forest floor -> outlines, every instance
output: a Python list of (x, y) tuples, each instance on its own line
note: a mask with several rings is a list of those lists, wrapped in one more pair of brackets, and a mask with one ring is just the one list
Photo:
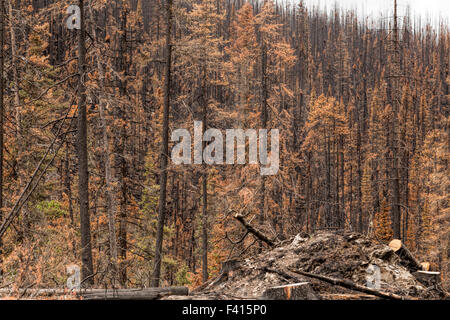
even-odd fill
[(375, 265), (379, 268), (379, 285), (376, 289), (382, 292), (395, 294), (406, 299), (441, 299), (446, 298), (446, 293), (433, 286), (429, 287), (418, 281), (410, 271), (400, 264), (399, 258), (389, 246), (373, 240), (356, 233), (339, 233), (327, 231), (321, 231), (312, 236), (299, 234), (295, 238), (284, 241), (273, 248), (253, 257), (240, 261), (234, 261), (233, 266), (228, 271), (194, 291), (188, 297), (172, 296), (164, 299), (257, 299), (264, 298), (264, 293), (267, 288), (301, 282), (309, 282), (315, 294), (315, 298), (331, 300), (346, 299), (380, 299), (372, 295), (355, 291), (297, 274), (293, 278), (288, 270), (296, 270), (325, 276), (336, 279), (346, 280), (361, 286), (366, 286)]
[[(448, 299), (448, 294), (438, 282), (431, 285), (417, 279), (414, 272), (403, 266), (398, 255), (387, 245), (353, 232), (319, 231), (312, 235), (300, 234), (290, 239), (280, 242), (256, 255), (245, 259), (224, 262), (221, 274), (195, 289), (187, 295), (163, 295), (158, 297), (154, 294), (152, 299), (177, 300), (245, 300), (272, 299), (267, 294), (266, 289), (300, 283), (307, 286), (298, 289), (306, 291), (291, 297), (291, 289), (277, 288), (281, 298), (285, 298), (283, 291), (292, 299), (315, 300), (373, 300), (381, 298), (368, 292), (363, 292), (357, 289), (370, 287), (385, 296), (391, 295), (396, 299)], [(30, 296), (24, 293), (17, 297), (6, 294), (2, 299), (80, 299), (79, 296), (68, 294), (61, 296), (50, 294), (45, 297)], [(313, 274), (359, 287), (350, 289), (340, 284), (331, 284), (321, 279), (312, 278)], [(378, 281), (374, 281), (376, 277), (374, 270), (379, 271)]]

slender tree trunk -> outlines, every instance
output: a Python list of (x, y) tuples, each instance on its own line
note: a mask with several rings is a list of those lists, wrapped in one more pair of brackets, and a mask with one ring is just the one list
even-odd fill
[(207, 203), (207, 173), (205, 167), (205, 172), (203, 172), (202, 187), (202, 200), (203, 204), (202, 211), (202, 255), (203, 253), (202, 260), (202, 268), (203, 282), (206, 282), (208, 279), (208, 226)]
[[(202, 190), (202, 200), (203, 204), (202, 209), (202, 279), (204, 283), (208, 280), (208, 227), (207, 204), (207, 169), (206, 165), (203, 165)], [(207, 122), (207, 105), (208, 103), (206, 85), (204, 80), (203, 87), (203, 96), (204, 100), (203, 107), (203, 134), (206, 130)], [(204, 141), (203, 148), (206, 148), (206, 143)], [(203, 76), (206, 77), (206, 75)]]
[[(66, 152), (64, 164), (64, 172), (65, 170), (64, 179), (64, 184), (65, 192), (67, 196), (68, 204), (68, 208), (71, 228), (75, 228), (74, 215), (73, 211), (72, 198), (71, 184), (70, 177), (70, 165), (69, 148), (69, 144), (70, 143), (66, 142)], [(72, 243), (73, 253), (75, 257), (76, 255), (76, 243), (75, 239), (72, 239)]]
[(16, 126), (16, 132), (17, 138), (19, 138), (20, 132), (20, 104), (19, 87), (18, 74), (17, 65), (18, 67), (17, 58), (17, 51), (16, 36), (14, 28), (14, 18), (13, 13), (12, 0), (8, 0), (8, 13), (10, 33), (11, 49), (11, 55), (13, 79), (14, 101), (15, 116)]
[[(361, 134), (362, 128), (360, 110), (360, 104), (358, 101), (355, 105), (355, 109), (356, 135), (356, 190), (357, 206), (356, 211), (356, 215), (353, 227), (360, 233), (364, 232), (363, 231), (363, 223), (362, 200), (362, 192), (361, 188), (362, 182), (362, 165), (361, 167), (362, 159), (362, 147), (361, 149), (362, 139)], [(355, 76), (353, 76), (353, 88), (355, 97), (357, 97), (356, 87), (357, 88)]]
[[(3, 49), (4, 45), (4, 0), (0, 0), (0, 224), (3, 220), (3, 159), (4, 155), (3, 151), (4, 147), (4, 80), (3, 76), (4, 62), (4, 53)], [(2, 241), (0, 237), (0, 264), (2, 261)], [(0, 268), (0, 275), (3, 271)]]
[(356, 147), (357, 165), (356, 172), (357, 170), (357, 182), (356, 186), (357, 190), (356, 189), (357, 195), (357, 213), (358, 217), (357, 228), (358, 232), (363, 233), (363, 223), (362, 200), (362, 192), (361, 188), (362, 182), (362, 174), (361, 161), (362, 157), (361, 142), (361, 127), (359, 111), (357, 106), (355, 111), (357, 116), (356, 123), (357, 121), (357, 143)]
[[(267, 98), (268, 100), (267, 81), (267, 56), (266, 47), (263, 39), (261, 39), (261, 93), (261, 125), (263, 129), (267, 129), (268, 115)], [(263, 225), (266, 215), (266, 177), (261, 175), (261, 191), (260, 208), (259, 223)], [(259, 249), (262, 250), (262, 243), (259, 244)]]
[[(122, 262), (126, 260), (127, 244), (127, 223), (126, 219), (127, 215), (127, 187), (126, 178), (127, 174), (126, 147), (127, 139), (126, 118), (126, 114), (124, 106), (116, 108), (117, 114), (117, 118), (122, 120), (122, 124), (118, 134), (119, 143), (116, 151), (118, 155), (117, 162), (119, 166), (118, 171), (118, 176), (121, 193), (120, 212), (119, 237), (119, 254)], [(128, 4), (124, 3), (122, 8), (120, 25), (121, 35), (119, 42), (119, 53), (118, 66), (120, 71), (123, 72), (123, 80), (119, 81), (120, 89), (119, 87), (120, 96), (125, 96), (127, 93), (127, 78), (129, 65), (131, 64), (131, 53), (129, 54), (130, 60), (127, 62), (127, 44), (128, 32), (127, 28), (128, 10)], [(121, 263), (120, 268), (120, 281), (123, 286), (126, 286), (127, 278), (127, 272), (125, 263)]]
[[(394, 83), (392, 92), (393, 120), (391, 142), (391, 172), (390, 176), (391, 182), (391, 205), (393, 225), (393, 233), (394, 238), (399, 239), (401, 238), (401, 223), (400, 200), (399, 172), (398, 157), (398, 113), (399, 111), (397, 99), (397, 92), (398, 88), (397, 81), (397, 74), (394, 74)], [(394, 62), (395, 68), (394, 73), (398, 73), (398, 37), (397, 14), (397, 0), (395, 0), (394, 3)]]
[(125, 261), (127, 257), (127, 223), (126, 219), (127, 213), (127, 192), (125, 180), (126, 174), (126, 163), (125, 159), (122, 159), (121, 168), (121, 188), (122, 194), (120, 208), (119, 236), (119, 255), (121, 260), (120, 271), (120, 282), (123, 287), (126, 287), (127, 279), (127, 272), (126, 268)]
[(74, 217), (72, 203), (71, 185), (70, 180), (70, 172), (69, 149), (69, 145), (66, 141), (66, 147), (65, 166), (65, 170), (64, 168), (65, 174), (65, 182), (64, 180), (66, 194), (68, 198), (68, 205), (69, 215), (72, 227), (74, 224)]
[(86, 47), (85, 49), (84, 0), (79, 0), (79, 4), (81, 15), (81, 27), (78, 33), (78, 74), (78, 126), (77, 134), (78, 142), (78, 155), (79, 165), (78, 169), (79, 181), (79, 196), (80, 218), (81, 246), (82, 272), (82, 280), (85, 285), (89, 286), (93, 284), (93, 268), (90, 225), (89, 202), (89, 183), (88, 164), (87, 141), (87, 127), (86, 104), (86, 95), (84, 81)]
[(162, 137), (160, 172), (160, 190), (157, 227), (156, 242), (154, 260), (154, 268), (152, 276), (151, 284), (154, 288), (159, 286), (160, 278), (162, 254), (163, 240), (163, 231), (166, 213), (166, 194), (167, 180), (168, 148), (169, 115), (170, 111), (170, 97), (171, 75), (171, 34), (172, 12), (172, 0), (166, 0), (166, 25), (165, 66), (164, 100)]
[[(104, 100), (100, 97), (101, 101), (99, 103), (99, 113), (102, 124), (102, 132), (104, 148), (105, 185), (106, 189), (106, 205), (108, 220), (110, 252), (111, 263), (113, 270), (114, 275), (117, 270), (117, 243), (115, 225), (116, 208), (115, 197), (113, 187), (113, 183), (111, 163), (111, 157), (110, 146), (107, 128), (107, 122), (104, 107)], [(104, 84), (100, 84), (100, 90), (103, 90)], [(99, 71), (100, 78), (102, 76)], [(101, 79), (101, 83), (103, 82)]]
[(341, 203), (340, 222), (340, 227), (343, 228), (345, 227), (346, 218), (345, 217), (345, 165), (344, 144), (344, 139), (341, 135), (340, 140), (340, 151), (341, 149), (340, 156), (340, 168), (341, 174), (340, 172), (341, 186)]
[(336, 161), (335, 162), (335, 171), (336, 179), (335, 184), (336, 188), (335, 193), (335, 204), (336, 208), (335, 213), (335, 219), (334, 217), (335, 225), (336, 227), (340, 227), (340, 193), (339, 195), (340, 189), (340, 171), (339, 169), (340, 159), (339, 142), (335, 142), (335, 147), (336, 151), (335, 156)]
[[(22, 162), (20, 159), (23, 152), (26, 148), (25, 143), (22, 139), (21, 124), (21, 117), (19, 87), (18, 71), (16, 34), (14, 28), (14, 20), (12, 0), (8, 0), (8, 15), (10, 36), (11, 50), (12, 76), (13, 94), (14, 98), (13, 102), (14, 106), (14, 113), (16, 125), (15, 132), (17, 151), (17, 156), (15, 160), (15, 166), (17, 167), (19, 191), (23, 188), (25, 178), (22, 172)], [(29, 215), (26, 210), (27, 204), (25, 203), (22, 209), (23, 218), (20, 226), (19, 233), (21, 239), (25, 237), (31, 224)]]
[(331, 187), (331, 155), (330, 157), (331, 152), (330, 150), (331, 146), (330, 137), (324, 132), (325, 139), (326, 143), (325, 157), (326, 167), (326, 186), (327, 190), (326, 201), (326, 212), (325, 223), (327, 227), (332, 227), (331, 222), (332, 218), (331, 214), (331, 210), (330, 208), (332, 204)]

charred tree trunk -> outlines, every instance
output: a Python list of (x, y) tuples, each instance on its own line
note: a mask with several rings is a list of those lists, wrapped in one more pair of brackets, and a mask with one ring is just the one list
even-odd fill
[[(266, 47), (263, 39), (261, 39), (261, 87), (260, 91), (261, 99), (261, 125), (263, 129), (267, 129), (268, 115), (268, 110), (267, 101), (268, 97), (267, 82), (267, 56)], [(266, 216), (266, 177), (262, 175), (261, 180), (261, 189), (260, 210), (259, 223), (262, 225)], [(262, 250), (262, 247), (259, 248)]]
[[(4, 152), (3, 154), (4, 146), (4, 81), (3, 75), (4, 63), (4, 53), (3, 49), (4, 45), (4, 0), (0, 0), (0, 224), (3, 220), (3, 164)], [(0, 237), (0, 262), (2, 262), (2, 241)], [(0, 275), (3, 271), (0, 268)]]
[(128, 200), (125, 179), (127, 172), (125, 159), (122, 159), (121, 174), (122, 179), (121, 188), (122, 195), (121, 199), (120, 210), (119, 235), (119, 253), (121, 261), (119, 278), (120, 276), (120, 282), (123, 287), (126, 287), (127, 279), (127, 271), (125, 262), (124, 262), (127, 258), (127, 247), (128, 249), (127, 240), (127, 206)]
[(233, 217), (237, 220), (252, 234), (258, 239), (265, 243), (271, 247), (273, 247), (275, 244), (276, 243), (272, 240), (271, 240), (266, 236), (258, 230), (248, 223), (242, 215), (241, 215), (238, 214)]
[[(203, 165), (202, 190), (202, 200), (203, 204), (202, 209), (202, 279), (205, 283), (208, 279), (208, 227), (207, 204), (207, 169), (206, 165)], [(207, 122), (207, 107), (208, 101), (207, 96), (206, 81), (204, 81), (203, 86), (203, 97), (204, 101), (203, 104), (203, 119), (202, 121), (203, 135), (206, 130)], [(206, 143), (204, 141), (203, 148), (206, 148)], [(206, 79), (206, 74), (204, 76)]]
[(78, 144), (78, 157), (79, 165), (78, 169), (79, 181), (79, 196), (80, 218), (81, 246), (82, 272), (82, 280), (85, 285), (89, 286), (93, 284), (93, 268), (90, 224), (89, 201), (89, 184), (88, 163), (87, 140), (87, 126), (86, 103), (86, 91), (84, 83), (85, 71), (85, 57), (86, 53), (85, 42), (85, 29), (84, 0), (79, 0), (80, 14), (80, 29), (78, 33), (78, 74), (78, 128), (77, 132)]
[(160, 189), (157, 230), (154, 263), (154, 268), (151, 282), (153, 287), (159, 287), (161, 266), (163, 239), (163, 232), (166, 213), (166, 194), (167, 180), (168, 148), (169, 115), (170, 111), (170, 97), (171, 75), (171, 35), (172, 13), (172, 0), (166, 0), (166, 28), (165, 61), (165, 72), (164, 95), (163, 127), (162, 132), (162, 137), (160, 172)]
[(401, 239), (401, 222), (400, 199), (399, 173), (398, 156), (398, 111), (399, 113), (397, 94), (398, 86), (397, 82), (398, 64), (398, 37), (397, 14), (397, 0), (394, 0), (394, 31), (393, 29), (394, 36), (394, 78), (392, 88), (392, 95), (391, 100), (393, 108), (391, 143), (391, 154), (390, 183), (391, 188), (390, 193), (392, 216), (394, 238)]

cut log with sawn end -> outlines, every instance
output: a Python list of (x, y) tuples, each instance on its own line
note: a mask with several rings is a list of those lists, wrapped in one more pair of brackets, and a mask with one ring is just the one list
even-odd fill
[(422, 265), (412, 254), (407, 247), (403, 244), (401, 240), (397, 239), (393, 239), (389, 244), (389, 247), (395, 252), (400, 259), (400, 263), (412, 272), (419, 271), (417, 270), (422, 270)]

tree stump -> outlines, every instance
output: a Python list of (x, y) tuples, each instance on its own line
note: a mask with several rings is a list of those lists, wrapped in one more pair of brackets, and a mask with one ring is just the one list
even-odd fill
[(290, 284), (281, 286), (271, 287), (265, 290), (263, 297), (264, 299), (273, 300), (320, 300), (319, 296), (315, 293), (311, 286), (309, 282), (301, 282), (303, 283)]
[(426, 286), (429, 287), (437, 285), (441, 283), (440, 272), (426, 271), (418, 271), (413, 273), (413, 276), (420, 282)]

